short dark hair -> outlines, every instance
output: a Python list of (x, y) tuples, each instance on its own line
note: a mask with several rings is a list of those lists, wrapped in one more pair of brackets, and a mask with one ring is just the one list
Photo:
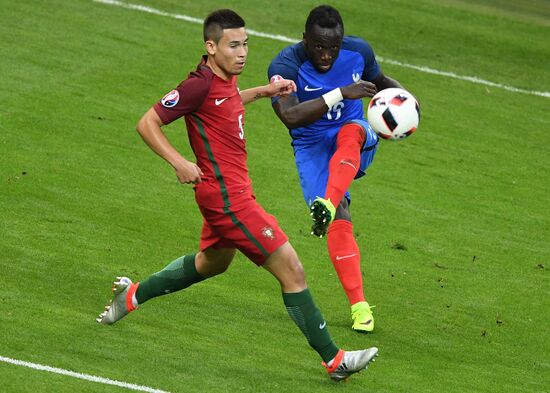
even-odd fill
[(203, 34), (205, 42), (210, 39), (217, 43), (223, 35), (223, 30), (226, 29), (240, 28), (245, 26), (244, 20), (235, 12), (229, 9), (220, 9), (209, 14), (204, 21), (203, 26)]
[(306, 21), (305, 29), (306, 33), (310, 31), (314, 25), (324, 28), (335, 28), (340, 26), (343, 34), (344, 30), (344, 25), (340, 13), (333, 7), (326, 5), (322, 5), (312, 9)]

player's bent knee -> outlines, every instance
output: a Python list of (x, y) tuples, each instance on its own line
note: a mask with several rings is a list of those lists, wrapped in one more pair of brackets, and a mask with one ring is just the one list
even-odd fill
[(303, 266), (297, 257), (295, 260), (290, 263), (289, 268), (291, 272), (292, 277), (294, 277), (296, 283), (305, 283), (305, 272)]
[(363, 143), (366, 137), (366, 131), (363, 125), (358, 122), (352, 120), (345, 123), (341, 128), (338, 134), (338, 139), (339, 143), (346, 141), (352, 142), (356, 141), (362, 143)]
[(274, 275), (280, 283), (284, 292), (297, 292), (306, 288), (305, 273), (302, 265), (293, 247), (287, 242), (269, 257), (264, 266), (264, 268)]
[(303, 266), (293, 248), (291, 253), (289, 253), (287, 262), (286, 267), (288, 274), (286, 282), (287, 286), (292, 286), (292, 291), (302, 290), (306, 288), (305, 272)]

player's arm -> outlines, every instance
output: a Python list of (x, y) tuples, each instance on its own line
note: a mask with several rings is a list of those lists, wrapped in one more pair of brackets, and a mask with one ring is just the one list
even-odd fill
[(273, 104), (274, 111), (287, 128), (291, 129), (307, 125), (315, 122), (321, 118), (325, 113), (337, 103), (345, 99), (360, 99), (366, 97), (371, 97), (377, 92), (376, 87), (373, 83), (363, 80), (354, 83), (331, 91), (318, 98), (302, 102), (300, 102), (296, 96), (292, 95), (282, 98)]
[(387, 88), (403, 88), (403, 86), (396, 80), (387, 76), (381, 71), (380, 72), (372, 81), (375, 84), (378, 91), (383, 90)]
[(141, 137), (152, 150), (166, 161), (175, 169), (177, 177), (181, 183), (200, 183), (202, 172), (196, 164), (185, 159), (169, 142), (161, 128), (164, 124), (153, 107), (142, 116), (137, 125), (136, 128)]
[(283, 97), (288, 95), (296, 91), (296, 86), (293, 80), (280, 79), (280, 80), (273, 81), (267, 85), (261, 86), (256, 87), (240, 91), (241, 98), (244, 105), (262, 98), (279, 96)]

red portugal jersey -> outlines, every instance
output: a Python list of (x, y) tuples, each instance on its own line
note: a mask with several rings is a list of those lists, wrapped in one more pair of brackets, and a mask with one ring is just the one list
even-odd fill
[(189, 140), (197, 161), (196, 162), (203, 172), (202, 182), (195, 186), (195, 198), (200, 205), (210, 207), (228, 207), (237, 202), (252, 196), (251, 184), (246, 163), (247, 157), (244, 135), (244, 107), (237, 86), (236, 76), (227, 81), (215, 75), (206, 64), (206, 55), (195, 71), (189, 74), (188, 78), (179, 84), (177, 88), (164, 96), (161, 101), (155, 104), (154, 108), (164, 124), (168, 124), (181, 117), (185, 117)]

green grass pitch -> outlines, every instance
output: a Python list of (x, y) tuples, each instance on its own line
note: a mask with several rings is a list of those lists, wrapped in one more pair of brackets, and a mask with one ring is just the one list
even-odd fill
[[(251, 175), (259, 201), (277, 218), (301, 257), (312, 291), (338, 344), (348, 349), (379, 346), (380, 358), (369, 370), (339, 385), (329, 381), (320, 363), (286, 313), (276, 281), (239, 255), (228, 273), (171, 296), (155, 299), (114, 327), (98, 326), (94, 319), (110, 296), (110, 281), (120, 273), (140, 280), (180, 255), (197, 250), (201, 219), (190, 187), (178, 184), (172, 170), (146, 147), (134, 130), (138, 117), (191, 71), (203, 53), (201, 26), (173, 18), (85, 0), (0, 1), (0, 356), (157, 388), (171, 392), (523, 392), (547, 392), (550, 386), (549, 284), (550, 252), (550, 98), (511, 91), (382, 62), (382, 69), (418, 96), (423, 113), (418, 133), (400, 143), (383, 142), (366, 178), (352, 185), (352, 212), (362, 255), (366, 295), (375, 306), (376, 332), (368, 336), (351, 332), (348, 305), (328, 258), (324, 241), (308, 236), (309, 218), (299, 188), (287, 131), (273, 114), (268, 99), (247, 106), (246, 131)], [(332, 1), (341, 10), (347, 33), (367, 38), (381, 58), (490, 81), (530, 91), (550, 92), (549, 46), (550, 8), (548, 1), (461, 0)], [(300, 39), (307, 13), (318, 1), (233, 0), (222, 3), (242, 14), (250, 29)], [(120, 392), (124, 389), (0, 362), (0, 392)], [(272, 57), (287, 43), (250, 35), (249, 61), (239, 83), (244, 88), (266, 83), (266, 69)], [(140, 4), (171, 14), (183, 14), (201, 18), (222, 4), (214, 1), (134, 0)], [(165, 129), (169, 137), (185, 155), (191, 155), (182, 121)]]

